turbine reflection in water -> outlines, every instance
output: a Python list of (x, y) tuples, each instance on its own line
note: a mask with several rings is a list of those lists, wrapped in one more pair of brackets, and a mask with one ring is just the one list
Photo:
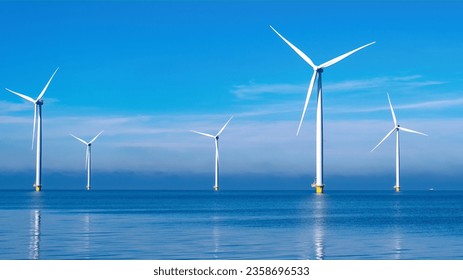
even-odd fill
[(86, 259), (90, 259), (91, 257), (91, 245), (90, 243), (91, 233), (90, 229), (91, 217), (89, 213), (85, 213), (84, 215), (83, 213), (83, 226), (84, 232), (83, 230), (84, 236), (84, 240), (83, 249), (86, 254)]
[(403, 249), (402, 244), (402, 234), (399, 230), (398, 228), (394, 228), (393, 233), (393, 239), (394, 253), (393, 258), (397, 260), (403, 259), (402, 258), (402, 253)]
[(324, 225), (325, 213), (325, 196), (316, 193), (314, 201), (314, 215), (315, 219), (313, 235), (314, 239), (315, 259), (319, 260), (323, 260), (325, 257), (324, 233), (325, 233)]
[(214, 247), (214, 250), (213, 255), (214, 259), (218, 259), (219, 258), (220, 248), (220, 238), (221, 234), (220, 229), (218, 224), (220, 218), (216, 215), (215, 214), (212, 218), (213, 222), (212, 235)]
[(34, 210), (31, 212), (30, 227), (31, 225), (30, 231), (29, 252), (29, 259), (38, 260), (40, 259), (40, 241), (41, 219), (41, 215), (40, 210)]
[(399, 223), (402, 216), (400, 201), (399, 200), (395, 201), (393, 208), (394, 210), (394, 222), (392, 234), (393, 258), (397, 260), (402, 259), (403, 243), (402, 245), (403, 235), (400, 229), (400, 225)]

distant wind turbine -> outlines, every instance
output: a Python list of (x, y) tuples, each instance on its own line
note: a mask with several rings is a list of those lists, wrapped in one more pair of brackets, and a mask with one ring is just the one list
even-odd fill
[(215, 141), (215, 152), (216, 150), (215, 157), (215, 183), (214, 187), (213, 187), (215, 191), (218, 191), (219, 187), (219, 183), (218, 185), (219, 179), (219, 149), (218, 142), (220, 134), (224, 131), (225, 127), (226, 127), (233, 117), (233, 115), (225, 124), (216, 135), (213, 135), (205, 133), (192, 130), (191, 131), (195, 133), (209, 137), (214, 139)]
[(427, 136), (429, 135), (423, 133), (406, 128), (400, 126), (397, 122), (396, 118), (390, 99), (389, 94), (387, 94), (388, 99), (393, 120), (394, 124), (394, 128), (374, 147), (371, 151), (372, 152), (378, 147), (394, 132), (396, 132), (396, 184), (394, 187), (398, 193), (400, 190), (400, 150), (399, 135), (399, 131), (401, 131), (418, 134), (421, 135)]
[(37, 191), (41, 191), (42, 184), (41, 183), (42, 156), (42, 108), (43, 102), (42, 98), (44, 95), (51, 81), (59, 68), (57, 68), (37, 98), (35, 99), (20, 93), (11, 90), (7, 88), (4, 88), (8, 91), (34, 104), (34, 118), (32, 138), (32, 150), (35, 140), (35, 136), (37, 136), (36, 147), (36, 176), (34, 186)]
[(284, 41), (305, 61), (313, 68), (313, 74), (309, 86), (302, 114), (297, 132), (297, 136), (300, 130), (310, 98), (314, 86), (315, 80), (318, 76), (318, 91), (317, 100), (316, 123), (316, 177), (312, 187), (315, 187), (317, 193), (323, 193), (324, 186), (323, 179), (323, 120), (322, 97), (322, 74), (324, 69), (340, 61), (354, 53), (366, 47), (375, 43), (374, 41), (370, 43), (337, 57), (317, 66), (313, 62), (310, 58), (286, 39), (271, 26), (269, 27)]
[(91, 141), (87, 142), (76, 136), (72, 134), (69, 134), (73, 137), (87, 146), (86, 151), (86, 160), (87, 178), (87, 190), (90, 190), (91, 188), (91, 146), (94, 141), (104, 132), (102, 130), (99, 134), (94, 137)]

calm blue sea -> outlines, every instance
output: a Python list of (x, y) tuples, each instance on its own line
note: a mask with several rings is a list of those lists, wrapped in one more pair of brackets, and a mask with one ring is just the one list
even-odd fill
[(37, 192), (29, 191), (2, 191), (0, 198), (0, 259), (71, 259), (75, 260), (90, 259), (170, 259), (335, 259), (363, 260), (368, 259), (463, 259), (463, 192), (439, 191), (405, 191), (398, 193), (391, 191), (354, 192), (330, 191), (322, 195), (315, 195), (312, 190), (302, 191), (176, 191), (47, 191)]

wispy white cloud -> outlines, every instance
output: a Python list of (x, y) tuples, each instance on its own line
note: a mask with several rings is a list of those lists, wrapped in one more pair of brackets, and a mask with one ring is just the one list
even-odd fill
[(405, 76), (390, 78), (393, 80), (398, 81), (402, 81), (406, 82), (408, 81), (412, 81), (422, 78), (422, 76), (420, 75), (408, 75), (410, 76)]
[(27, 102), (21, 102), (11, 103), (13, 102), (0, 101), (0, 114), (4, 114), (16, 112), (21, 112), (27, 110), (31, 110), (31, 103)]
[(425, 109), (429, 108), (436, 109), (440, 109), (452, 107), (458, 107), (463, 105), (463, 98), (456, 98), (458, 99), (453, 99), (437, 100), (408, 104), (397, 106), (398, 108), (411, 109)]
[(32, 127), (32, 115), (30, 119), (28, 119), (24, 117), (6, 116), (0, 116), (0, 124), (30, 124)]
[(339, 92), (357, 90), (363, 90), (382, 87), (381, 86), (386, 83), (386, 79), (384, 78), (373, 78), (375, 79), (361, 80), (355, 80), (345, 81), (334, 83), (330, 83), (323, 86), (325, 91), (335, 92)]
[(368, 79), (352, 80), (333, 83), (328, 84), (323, 87), (327, 90), (335, 92), (367, 90), (369, 89), (380, 88), (388, 89), (395, 88), (403, 88), (408, 89), (428, 86), (444, 84), (446, 83), (442, 81), (428, 80), (423, 80), (423, 77), (419, 75), (410, 75), (412, 76), (390, 77), (379, 77)]
[(238, 85), (233, 88), (231, 92), (238, 98), (243, 99), (255, 99), (259, 97), (264, 94), (297, 94), (304, 90), (307, 90), (307, 85), (299, 84), (258, 84), (252, 83), (247, 85)]
[[(331, 83), (324, 85), (325, 91), (336, 92), (359, 91), (377, 88), (391, 89), (398, 87), (404, 89), (408, 89), (443, 84), (446, 82), (431, 80), (424, 80), (422, 76), (418, 75), (409, 75), (411, 76), (389, 77), (380, 77), (365, 79), (342, 81)], [(290, 94), (298, 94), (305, 93), (309, 84), (261, 84), (251, 83), (247, 85), (239, 85), (234, 87), (231, 91), (237, 98), (244, 99), (255, 99), (262, 98), (264, 95), (275, 94), (285, 95)]]
[[(433, 100), (429, 101), (419, 102), (404, 104), (393, 105), (394, 109), (432, 109), (437, 110), (456, 107), (463, 107), (463, 98), (455, 98), (457, 99)], [(336, 108), (336, 112), (352, 112), (363, 113), (383, 111), (389, 111), (390, 109), (388, 104), (386, 100), (384, 106), (368, 107), (356, 107), (340, 108)]]

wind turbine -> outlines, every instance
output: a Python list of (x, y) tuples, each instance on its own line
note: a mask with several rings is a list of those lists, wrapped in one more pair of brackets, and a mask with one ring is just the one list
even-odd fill
[(37, 191), (41, 191), (42, 184), (41, 183), (42, 156), (42, 108), (43, 102), (42, 98), (44, 95), (51, 81), (59, 68), (57, 68), (54, 72), (37, 98), (35, 99), (20, 93), (11, 90), (7, 88), (4, 88), (8, 91), (34, 104), (34, 118), (32, 138), (32, 150), (34, 145), (35, 135), (36, 137), (36, 176), (34, 186)]
[(191, 131), (195, 133), (209, 137), (214, 139), (215, 143), (215, 152), (216, 150), (215, 157), (215, 183), (214, 187), (213, 187), (215, 191), (218, 191), (219, 187), (218, 183), (219, 179), (219, 149), (218, 142), (220, 134), (224, 131), (225, 127), (226, 127), (233, 117), (233, 115), (225, 124), (216, 135), (213, 135), (205, 133), (192, 130)]
[(91, 141), (87, 142), (76, 136), (72, 134), (69, 134), (73, 137), (87, 146), (86, 151), (86, 160), (87, 178), (87, 187), (86, 185), (87, 190), (90, 190), (91, 188), (91, 146), (94, 141), (100, 136), (103, 131), (102, 131), (94, 137)]
[(372, 152), (378, 147), (394, 132), (396, 132), (396, 184), (394, 187), (396, 191), (396, 192), (400, 192), (400, 150), (399, 135), (399, 131), (401, 131), (418, 134), (421, 135), (428, 136), (428, 135), (417, 131), (402, 127), (398, 124), (397, 125), (397, 121), (390, 99), (389, 94), (387, 94), (388, 99), (393, 120), (394, 124), (394, 128), (374, 147), (371, 151)]
[(316, 187), (316, 193), (323, 193), (324, 186), (323, 179), (323, 125), (322, 92), (322, 74), (324, 69), (340, 61), (354, 53), (366, 47), (375, 43), (374, 41), (337, 57), (317, 66), (313, 62), (309, 57), (291, 43), (271, 26), (269, 27), (284, 41), (305, 61), (313, 68), (313, 74), (309, 86), (302, 114), (297, 132), (297, 136), (300, 130), (315, 82), (318, 76), (317, 112), (316, 113), (316, 176), (312, 187)]

